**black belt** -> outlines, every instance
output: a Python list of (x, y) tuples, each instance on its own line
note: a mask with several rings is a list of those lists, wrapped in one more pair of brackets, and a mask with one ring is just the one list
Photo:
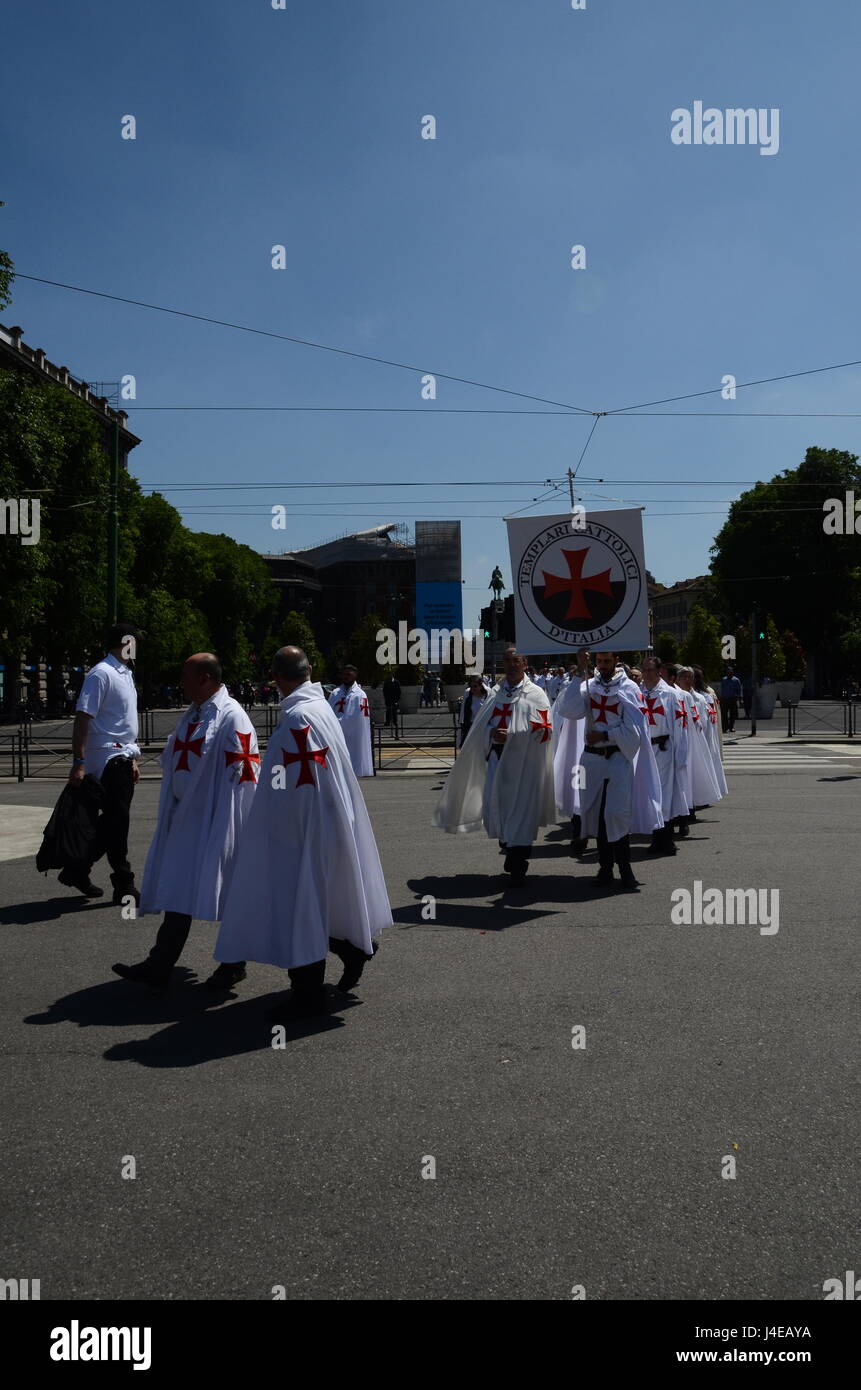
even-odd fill
[(616, 752), (619, 751), (617, 746), (613, 745), (609, 745), (605, 747), (587, 746), (584, 750), (585, 752), (598, 755), (604, 757), (609, 757)]
[(663, 735), (651, 738), (652, 745), (658, 745), (662, 751), (665, 751), (669, 740), (669, 734)]

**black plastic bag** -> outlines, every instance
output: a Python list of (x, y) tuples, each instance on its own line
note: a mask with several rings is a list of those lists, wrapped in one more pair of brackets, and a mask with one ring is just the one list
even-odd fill
[(92, 847), (101, 810), (104, 803), (104, 792), (100, 780), (88, 774), (80, 783), (66, 783), (44, 832), (42, 844), (35, 859), (38, 872), (46, 872), (51, 869), (61, 869), (76, 861), (87, 861)]

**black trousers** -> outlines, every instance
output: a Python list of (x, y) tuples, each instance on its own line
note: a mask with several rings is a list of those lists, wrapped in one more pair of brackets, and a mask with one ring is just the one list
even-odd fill
[(733, 731), (738, 712), (738, 702), (737, 698), (728, 698), (721, 701), (721, 706), (722, 728), (723, 732)]
[(128, 839), (130, 820), (130, 808), (134, 792), (134, 776), (131, 758), (117, 756), (108, 761), (100, 779), (104, 795), (103, 806), (88, 860), (69, 865), (67, 869), (88, 877), (93, 866), (103, 855), (107, 856), (109, 864), (121, 886), (133, 885), (134, 877), (128, 858)]
[[(149, 953), (149, 959), (155, 964), (166, 969), (172, 968), (179, 959), (188, 937), (192, 920), (190, 915), (167, 911), (158, 931), (155, 944)], [(229, 964), (244, 965), (244, 961)]]

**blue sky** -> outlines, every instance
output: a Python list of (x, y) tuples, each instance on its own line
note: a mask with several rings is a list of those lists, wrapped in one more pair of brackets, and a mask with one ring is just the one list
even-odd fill
[[(858, 0), (588, 1), (584, 12), (564, 0), (291, 0), (280, 12), (268, 0), (18, 5), (6, 20), (0, 238), (22, 272), (325, 343), (601, 411), (719, 387), (725, 373), (744, 381), (860, 358), (858, 63), (861, 18)], [(417, 374), (18, 280), (5, 322), (24, 325), (26, 341), (89, 381), (136, 375), (139, 406), (342, 406), (422, 408), (405, 414), (132, 411), (129, 424), (144, 439), (131, 464), (142, 483), (159, 485), (193, 528), (224, 531), (262, 551), (292, 549), (391, 519), (463, 518), (466, 623), (476, 618), (495, 562), (511, 582), (503, 515), (523, 507), (578, 459), (593, 421), (585, 415), (441, 415), (441, 408), (539, 410), (531, 402), (441, 380), (436, 402), (421, 402)], [(861, 420), (742, 419), (742, 411), (849, 412), (858, 409), (859, 367), (655, 409), (716, 411), (720, 419), (615, 417), (600, 420), (580, 473), (607, 483), (582, 487), (587, 506), (644, 503), (647, 566), (665, 584), (706, 570), (712, 539), (740, 485), (797, 464), (809, 443), (861, 451)], [(712, 107), (780, 108), (780, 153), (768, 157), (754, 147), (673, 145), (670, 112), (699, 100)], [(171, 485), (261, 483), (257, 491), (171, 491)], [(271, 530), (270, 506), (287, 505), (287, 531)], [(588, 269), (571, 270), (569, 248), (585, 244)], [(285, 271), (270, 268), (272, 245), (287, 246)], [(437, 118), (437, 140), (419, 138), (424, 115)], [(136, 141), (119, 138), (125, 114), (137, 119)], [(344, 484), (321, 492), (287, 486), (312, 481)], [(348, 486), (363, 479), (392, 485), (362, 492)], [(495, 484), (453, 489), (452, 480)]]

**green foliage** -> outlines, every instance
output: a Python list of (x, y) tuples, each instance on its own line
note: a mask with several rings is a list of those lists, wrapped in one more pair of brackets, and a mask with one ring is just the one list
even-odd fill
[[(8, 253), (0, 250), (0, 311), (11, 305), (12, 299), (11, 288), (14, 280), (14, 268), (12, 260)], [(6, 205), (0, 202), (0, 208)]]
[[(58, 385), (40, 383), (25, 373), (0, 370), (0, 496), (10, 499), (33, 495), (41, 498), (40, 541), (35, 545), (0, 545), (0, 592), (4, 597), (0, 622), (0, 650), (11, 664), (27, 651), (42, 653), (53, 666), (91, 661), (101, 655), (107, 596), (107, 506), (111, 471), (98, 422), (85, 403)], [(147, 634), (138, 649), (137, 673), (142, 684), (175, 683), (182, 660), (195, 650), (212, 650), (221, 658), (228, 683), (256, 676), (254, 656), (268, 647), (279, 600), (265, 563), (256, 552), (226, 536), (189, 532), (175, 509), (160, 495), (144, 497), (137, 482), (120, 470), (119, 612)]]
[(783, 650), (785, 666), (785, 674), (784, 679), (796, 681), (805, 679), (807, 665), (804, 650), (796, 634), (789, 629), (780, 634), (781, 645)]
[(731, 627), (740, 619), (746, 621), (755, 604), (760, 612), (771, 612), (779, 628), (791, 628), (804, 648), (832, 657), (840, 650), (841, 635), (861, 624), (861, 567), (856, 536), (827, 536), (823, 529), (823, 503), (848, 491), (861, 492), (861, 472), (856, 455), (841, 450), (810, 447), (798, 468), (787, 470), (768, 483), (758, 483), (733, 503), (727, 520), (712, 546), (712, 573)]
[(359, 684), (364, 687), (376, 686), (388, 677), (395, 668), (390, 665), (382, 665), (378, 663), (376, 654), (380, 644), (376, 635), (379, 630), (386, 627), (386, 622), (377, 614), (373, 613), (365, 616), (353, 631), (347, 645), (347, 661), (357, 667)]
[(760, 677), (767, 675), (774, 681), (782, 680), (785, 674), (786, 664), (783, 646), (774, 620), (769, 613), (766, 619), (765, 627), (759, 629), (765, 632), (765, 641), (758, 644), (758, 673)]
[(671, 634), (667, 632), (662, 632), (656, 637), (654, 649), (656, 654), (662, 662), (676, 662), (678, 658), (678, 644), (676, 638)]
[(292, 609), (277, 623), (275, 640), (270, 643), (273, 652), (284, 646), (295, 646), (304, 650), (312, 666), (312, 681), (322, 681), (326, 679), (325, 661), (318, 647), (314, 633), (307, 618)]
[(680, 648), (681, 658), (684, 664), (701, 666), (707, 678), (716, 679), (722, 670), (721, 645), (721, 628), (717, 618), (713, 617), (703, 606), (697, 604), (692, 608), (688, 617), (688, 630), (687, 635)]

